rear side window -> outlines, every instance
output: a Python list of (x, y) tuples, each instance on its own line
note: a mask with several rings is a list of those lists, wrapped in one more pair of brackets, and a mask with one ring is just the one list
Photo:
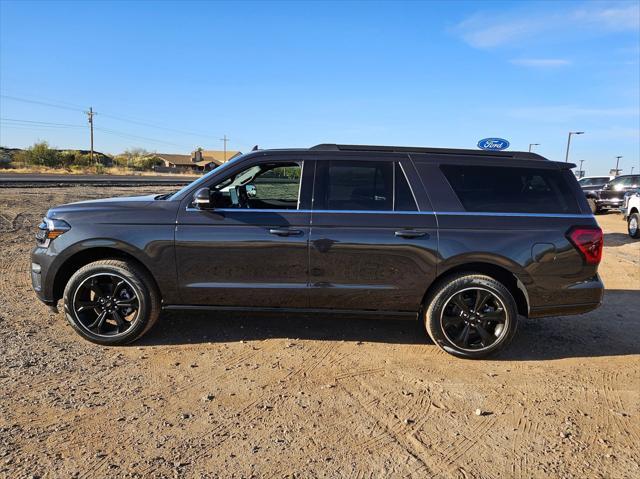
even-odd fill
[(505, 167), (489, 167), (466, 165), (442, 165), (441, 169), (464, 207), (467, 211), (476, 212), (552, 213), (569, 214), (579, 213), (579, 207), (571, 188), (567, 183), (562, 171), (533, 168)]
[(391, 161), (353, 161), (332, 160), (318, 162), (314, 209), (321, 210), (387, 211), (418, 211), (408, 183), (399, 165)]

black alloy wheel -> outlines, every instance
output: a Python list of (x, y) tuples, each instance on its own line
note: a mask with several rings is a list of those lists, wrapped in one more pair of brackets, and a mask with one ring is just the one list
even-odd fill
[(125, 333), (137, 320), (139, 311), (139, 300), (134, 288), (122, 277), (113, 273), (99, 273), (85, 279), (76, 289), (73, 300), (73, 311), (81, 325), (94, 334), (101, 336), (113, 336)]
[(488, 289), (473, 287), (457, 292), (447, 300), (441, 314), (441, 325), (442, 331), (448, 340), (462, 350), (476, 351), (488, 348), (501, 338), (506, 332), (505, 326), (508, 318), (504, 306), (499, 298)]
[(65, 315), (67, 319), (76, 332), (89, 341), (104, 345), (122, 345), (136, 340), (148, 331), (158, 319), (161, 309), (161, 298), (154, 280), (148, 271), (140, 265), (119, 259), (104, 259), (87, 264), (74, 273), (67, 283), (63, 294)]
[(518, 310), (514, 296), (504, 284), (492, 277), (477, 273), (469, 272), (445, 277), (437, 282), (426, 298), (423, 306), (425, 327), (429, 335), (436, 345), (446, 352), (458, 357), (472, 359), (484, 358), (501, 350), (508, 345), (516, 333)]

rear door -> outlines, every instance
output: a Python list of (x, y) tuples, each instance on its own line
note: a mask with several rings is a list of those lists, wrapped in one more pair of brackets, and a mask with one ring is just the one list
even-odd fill
[[(183, 304), (240, 307), (280, 307), (303, 308), (308, 306), (308, 245), (310, 213), (304, 199), (305, 191), (310, 187), (313, 171), (306, 169), (303, 161), (269, 161), (246, 164), (238, 171), (233, 171), (216, 182), (223, 195), (223, 206), (210, 210), (195, 209), (191, 198), (186, 198), (180, 208), (175, 233), (178, 279)], [(243, 178), (251, 178), (251, 167), (268, 162), (269, 171), (247, 184)], [(241, 184), (234, 189), (232, 179)], [(306, 197), (310, 200), (310, 190)], [(239, 204), (232, 204), (243, 199)]]
[(316, 160), (316, 175), (313, 199), (312, 224), (310, 234), (310, 304), (312, 308), (358, 310), (418, 311), (425, 289), (434, 278), (437, 255), (437, 240), (436, 221), (412, 164), (405, 155), (367, 158), (337, 155)]

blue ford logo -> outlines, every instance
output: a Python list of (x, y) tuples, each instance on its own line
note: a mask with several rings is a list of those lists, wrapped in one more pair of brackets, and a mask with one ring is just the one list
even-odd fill
[(487, 150), (503, 150), (509, 147), (510, 145), (509, 141), (499, 138), (486, 138), (479, 141), (477, 145), (480, 149)]

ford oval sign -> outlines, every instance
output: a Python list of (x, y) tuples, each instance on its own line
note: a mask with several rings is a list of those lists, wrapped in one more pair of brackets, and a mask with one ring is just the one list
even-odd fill
[(509, 147), (510, 145), (509, 141), (499, 138), (486, 138), (479, 141), (477, 145), (480, 149), (487, 150), (503, 150)]

